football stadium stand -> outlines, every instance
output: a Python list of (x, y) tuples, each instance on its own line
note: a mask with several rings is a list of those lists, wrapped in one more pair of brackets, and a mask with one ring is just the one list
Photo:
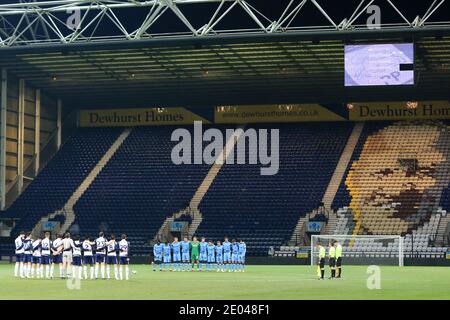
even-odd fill
[[(246, 239), (249, 255), (266, 255), (270, 246), (278, 246), (289, 240), (299, 218), (314, 209), (322, 198), (331, 177), (347, 140), (354, 126), (342, 123), (327, 123), (315, 124), (304, 124), (280, 125), (280, 169), (277, 175), (271, 176), (260, 176), (259, 166), (245, 165), (225, 165), (201, 204), (200, 209), (203, 215), (203, 221), (198, 230), (199, 234), (214, 238), (220, 238), (224, 235)], [(253, 126), (257, 128), (273, 128), (277, 125)]]
[[(376, 123), (368, 125), (365, 134), (354, 155), (353, 160), (339, 193), (333, 204), (333, 209), (337, 210), (339, 218), (334, 234), (373, 235), (405, 235), (405, 253), (407, 257), (416, 251), (427, 257), (446, 253), (446, 247), (435, 247), (436, 244), (446, 244), (444, 237), (448, 221), (448, 200), (446, 191), (450, 180), (450, 171), (448, 159), (450, 154), (450, 135), (447, 127), (438, 122), (408, 123), (400, 122), (393, 124)], [(359, 242), (346, 249), (350, 252), (375, 251), (377, 245), (382, 244)]]
[(15, 234), (22, 230), (32, 230), (41, 218), (59, 209), (61, 209), (83, 180), (96, 165), (104, 154), (119, 135), (123, 129), (110, 128), (106, 129), (83, 128), (79, 130), (67, 140), (60, 150), (40, 173), (33, 182), (11, 206), (7, 212), (8, 216), (20, 219), (12, 233)]
[(174, 145), (171, 141), (171, 134), (174, 127), (139, 127), (134, 129), (130, 135), (74, 207), (76, 215), (74, 225), (78, 225), (80, 232), (95, 235), (100, 231), (119, 233), (125, 232), (133, 246), (133, 254), (147, 254), (152, 251), (149, 241), (153, 239), (165, 219), (186, 206), (205, 176), (209, 167), (205, 165), (174, 165), (171, 159), (171, 151)]
[[(419, 251), (429, 257), (442, 255), (446, 250), (450, 201), (448, 187), (450, 179), (450, 132), (442, 122), (369, 122), (364, 125), (338, 189), (330, 207), (338, 215), (332, 230), (325, 229), (327, 234), (346, 235), (405, 235), (405, 257)], [(280, 127), (280, 168), (278, 174), (271, 176), (260, 175), (260, 165), (240, 164), (219, 166), (195, 205), (202, 216), (195, 234), (214, 239), (225, 237), (246, 239), (250, 256), (266, 256), (270, 248), (292, 249), (296, 247), (286, 246), (299, 220), (306, 221), (322, 200), (355, 125), (348, 122), (284, 124)], [(70, 221), (72, 231), (94, 235), (101, 230), (116, 233), (127, 233), (133, 245), (133, 254), (146, 256), (151, 250), (151, 244), (168, 218), (193, 223), (197, 218), (190, 211), (182, 211), (191, 204), (204, 180), (211, 172), (211, 166), (206, 164), (177, 166), (172, 162), (171, 153), (174, 143), (170, 139), (173, 127), (134, 127), (73, 204), (74, 222)], [(54, 213), (48, 220), (65, 224), (67, 219), (60, 210), (83, 183), (123, 132), (124, 128), (83, 128), (73, 134), (38, 176), (7, 211), (8, 216), (19, 219), (12, 233), (33, 229), (42, 218)], [(361, 252), (388, 251), (390, 247), (378, 248), (381, 243), (359, 240), (345, 248), (347, 253), (356, 255)], [(248, 126), (257, 129), (277, 128), (272, 124)], [(317, 215), (312, 218), (329, 223), (329, 215)]]

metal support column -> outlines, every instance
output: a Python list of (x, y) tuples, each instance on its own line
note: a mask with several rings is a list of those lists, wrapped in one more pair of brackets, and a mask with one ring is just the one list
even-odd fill
[(57, 144), (57, 150), (59, 150), (61, 146), (62, 136), (62, 100), (58, 98), (57, 103)]
[(1, 91), (0, 114), (0, 210), (4, 210), (6, 202), (5, 203), (6, 187), (6, 131), (7, 109), (7, 73), (6, 69), (2, 68), (1, 71)]
[(35, 105), (35, 141), (34, 152), (35, 156), (34, 165), (34, 175), (36, 176), (39, 170), (40, 166), (40, 125), (41, 103), (41, 90), (37, 89), (35, 94), (36, 98)]
[(22, 192), (23, 187), (24, 175), (24, 122), (25, 100), (25, 82), (22, 78), (19, 81), (19, 92), (18, 115), (18, 133), (17, 150), (18, 150), (17, 154), (17, 158), (18, 188), (18, 195)]

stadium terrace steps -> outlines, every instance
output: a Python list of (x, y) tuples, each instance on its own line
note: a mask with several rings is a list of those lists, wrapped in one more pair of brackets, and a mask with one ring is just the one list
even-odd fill
[(352, 156), (363, 131), (365, 123), (361, 122), (356, 123), (350, 136), (344, 149), (328, 186), (323, 197), (322, 201), (324, 204), (325, 208), (330, 209), (345, 173)]
[(42, 217), (63, 207), (66, 202), (76, 190), (80, 184), (94, 167), (120, 134), (123, 130), (119, 128), (83, 128), (78, 130), (67, 139), (60, 149), (40, 172), (39, 174), (27, 188), (10, 207), (7, 212), (9, 216), (21, 219), (12, 231), (12, 236), (16, 235), (22, 230), (32, 230), (35, 225), (40, 221)]
[(445, 210), (441, 210), (441, 216), (437, 230), (436, 235), (436, 239), (438, 244), (441, 245), (446, 245), (447, 243), (445, 237), (446, 239), (446, 232), (448, 232), (448, 228), (450, 221), (450, 213)]
[(277, 247), (289, 241), (300, 218), (315, 208), (323, 196), (353, 128), (353, 123), (309, 123), (276, 125), (272, 124), (261, 124), (248, 126), (257, 129), (268, 129), (279, 128), (279, 172), (272, 176), (261, 176), (260, 165), (224, 165), (200, 204), (203, 219), (198, 229), (197, 234), (213, 239), (221, 239), (226, 235), (232, 238), (241, 238), (246, 241), (249, 255), (256, 256), (266, 256), (270, 246)]
[[(202, 221), (202, 217), (200, 214), (196, 214), (194, 212), (194, 217), (191, 224), (189, 228), (189, 237), (191, 237), (195, 235), (196, 233), (198, 228)], [(201, 212), (197, 210), (198, 212), (199, 213)]]
[(66, 217), (62, 226), (60, 226), (59, 232), (63, 233), (67, 231), (74, 221), (75, 219), (75, 213), (73, 208), (76, 203), (92, 183), (117, 150), (122, 144), (129, 135), (132, 129), (127, 127), (120, 135), (103, 156), (90, 172), (68, 200), (61, 210), (57, 210), (48, 216), (42, 218), (40, 222), (34, 227), (32, 234), (35, 236), (39, 235), (41, 231), (42, 224), (60, 214), (62, 214)]
[[(177, 165), (173, 163), (171, 156), (172, 149), (177, 144), (171, 140), (173, 126), (150, 126), (135, 128), (114, 155), (92, 184), (75, 205), (76, 219), (73, 225), (78, 227), (82, 234), (94, 235), (101, 231), (117, 234), (126, 233), (131, 247), (131, 255), (148, 255), (152, 249), (151, 243), (166, 219), (182, 208), (187, 207), (195, 192), (210, 169), (210, 165), (205, 164), (191, 165)], [(183, 127), (193, 135), (192, 126)]]
[[(337, 193), (354, 151), (364, 129), (364, 122), (357, 122), (354, 127), (351, 134), (347, 141), (347, 142), (332, 176), (322, 199), (325, 208), (329, 210), (329, 219), (322, 233), (323, 234), (328, 234), (333, 232), (338, 221), (336, 214), (331, 210), (331, 206)], [(305, 223), (309, 220), (301, 215), (289, 242), (294, 243), (300, 234)]]
[(295, 245), (299, 244), (302, 240), (303, 235), (304, 237), (305, 232), (305, 228), (306, 224), (308, 221), (308, 217), (307, 215), (305, 216), (301, 216), (294, 230), (290, 239), (290, 244)]
[(194, 218), (189, 228), (189, 236), (193, 236), (196, 232), (198, 228), (202, 221), (202, 215), (199, 206), (204, 197), (207, 192), (223, 166), (226, 160), (234, 149), (235, 145), (240, 138), (243, 132), (244, 126), (240, 126), (237, 128), (243, 130), (236, 131), (234, 135), (226, 142), (225, 147), (221, 152), (218, 157), (218, 159), (222, 159), (222, 161), (215, 162), (211, 167), (207, 175), (197, 190), (192, 199), (190, 203), (190, 208), (193, 208), (194, 212), (193, 218)]
[(66, 217), (65, 221), (61, 228), (60, 232), (64, 233), (72, 225), (75, 220), (75, 216), (76, 214), (73, 208), (80, 198), (86, 191), (90, 187), (92, 183), (110, 160), (123, 143), (128, 137), (132, 131), (132, 128), (126, 128), (112, 145), (85, 179), (80, 185), (64, 206), (65, 217)]
[(238, 126), (237, 129), (242, 129), (235, 132), (226, 143), (224, 148), (217, 158), (223, 161), (216, 161), (211, 167), (207, 175), (201, 184), (196, 191), (190, 203), (190, 208), (198, 208), (205, 195), (208, 191), (210, 187), (225, 163), (226, 160), (234, 149), (235, 145), (240, 138), (244, 130), (245, 126)]
[(166, 242), (165, 235), (168, 231), (169, 233), (168, 229), (171, 223), (174, 222), (174, 221), (178, 214), (181, 216), (182, 215), (185, 213), (185, 210), (182, 210), (176, 214), (175, 217), (168, 217), (166, 218), (156, 234), (155, 235), (153, 240), (155, 243), (158, 239), (159, 240), (162, 242)]
[(336, 213), (334, 211), (330, 210), (328, 218), (328, 221), (326, 225), (321, 232), (321, 234), (325, 235), (332, 234), (334, 231), (338, 222), (338, 218)]

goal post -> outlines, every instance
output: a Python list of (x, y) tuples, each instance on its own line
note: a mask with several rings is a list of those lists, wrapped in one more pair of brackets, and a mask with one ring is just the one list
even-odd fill
[(311, 251), (310, 255), (311, 261), (311, 265), (317, 264), (318, 258), (318, 253), (317, 244), (319, 243), (326, 248), (328, 258), (328, 248), (330, 241), (337, 241), (342, 245), (343, 249), (342, 257), (346, 265), (379, 265), (404, 266), (404, 241), (403, 237), (395, 235), (312, 235), (311, 240)]

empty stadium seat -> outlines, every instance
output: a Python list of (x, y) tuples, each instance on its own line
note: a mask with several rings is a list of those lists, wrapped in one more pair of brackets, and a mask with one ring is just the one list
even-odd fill
[(249, 255), (266, 255), (270, 246), (279, 246), (290, 238), (298, 220), (302, 216), (316, 208), (324, 193), (333, 173), (348, 138), (353, 128), (353, 124), (345, 123), (313, 123), (303, 124), (263, 125), (250, 126), (256, 129), (267, 128), (280, 128), (280, 169), (277, 175), (271, 176), (260, 176), (260, 165), (224, 165), (200, 205), (200, 210), (203, 215), (203, 220), (198, 229), (198, 234), (214, 239), (221, 239), (226, 235), (232, 238), (243, 238), (247, 243)]
[(174, 165), (171, 158), (171, 151), (175, 143), (171, 141), (171, 134), (175, 127), (140, 127), (134, 129), (74, 207), (76, 218), (74, 224), (78, 225), (81, 233), (94, 236), (101, 230), (118, 234), (126, 233), (130, 242), (132, 254), (148, 254), (152, 251), (148, 241), (153, 239), (166, 218), (186, 207), (200, 184), (208, 172), (209, 165)]
[[(339, 217), (334, 234), (405, 235), (405, 250), (417, 250), (426, 252), (436, 236), (440, 220), (449, 204), (448, 193), (448, 184), (450, 180), (450, 140), (447, 128), (440, 122), (414, 122), (400, 122), (393, 124), (375, 123), (367, 125), (351, 161), (332, 207), (338, 212)], [(360, 218), (356, 217), (355, 210), (360, 211)], [(366, 151), (360, 154), (364, 146)]]
[(66, 141), (59, 151), (7, 211), (7, 215), (17, 218), (21, 218), (13, 231), (13, 236), (22, 230), (32, 230), (41, 218), (63, 207), (66, 202), (83, 180), (89, 173), (120, 134), (123, 129), (117, 128), (84, 128), (79, 130)]

